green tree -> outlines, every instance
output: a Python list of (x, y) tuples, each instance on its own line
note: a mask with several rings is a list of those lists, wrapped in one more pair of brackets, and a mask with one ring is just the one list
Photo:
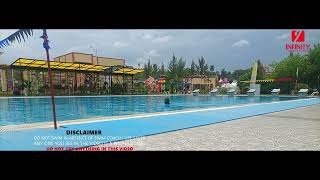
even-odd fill
[(208, 74), (208, 68), (209, 70), (208, 63), (207, 65), (205, 59), (201, 56), (198, 60), (198, 65), (196, 65), (196, 67), (198, 74), (203, 75)]
[[(309, 51), (306, 57), (306, 59), (308, 66), (307, 70), (306, 75), (308, 78), (308, 83), (309, 87), (319, 89), (320, 69), (320, 44), (314, 45), (314, 48)], [(300, 69), (299, 70), (300, 72)]]
[(188, 67), (184, 69), (184, 72), (185, 76), (192, 75), (191, 72), (191, 68), (188, 68)]
[(190, 74), (193, 75), (197, 74), (196, 65), (194, 61), (192, 59), (190, 70)]
[(214, 75), (215, 66), (214, 65), (210, 65), (210, 71), (211, 75)]
[(159, 71), (160, 76), (165, 74), (165, 68), (163, 63), (162, 62), (161, 67)]
[(220, 72), (218, 71), (216, 71), (215, 74), (216, 75), (219, 77), (220, 76)]
[(156, 78), (160, 77), (159, 76), (159, 70), (160, 70), (157, 65), (158, 64), (153, 64), (152, 67), (152, 71), (151, 76), (152, 76)]
[(222, 69), (220, 74), (221, 78), (227, 78), (228, 73), (227, 72), (224, 67), (223, 69)]
[(178, 61), (176, 57), (175, 56), (174, 54), (172, 58), (173, 59), (169, 62), (168, 67), (168, 69), (167, 74), (168, 72), (168, 77), (171, 79), (176, 79), (177, 74), (175, 73), (177, 73)]
[(116, 95), (120, 95), (125, 93), (125, 90), (123, 85), (119, 84), (113, 84), (111, 88), (111, 93)]
[(144, 64), (144, 72), (145, 78), (147, 78), (152, 75), (152, 66), (150, 60), (151, 59), (149, 59), (147, 64)]
[(185, 70), (186, 61), (184, 61), (181, 57), (178, 61), (178, 58), (173, 55), (172, 59), (169, 63), (167, 72), (167, 76), (169, 81), (166, 82), (170, 83), (165, 86), (169, 85), (170, 88), (172, 93), (174, 92), (174, 91), (177, 87), (177, 83), (182, 81), (184, 77), (186, 74), (186, 68)]
[(258, 65), (257, 76), (257, 80), (261, 80), (264, 79), (266, 73), (265, 72), (264, 66), (263, 65), (259, 59), (258, 61)]
[(242, 81), (246, 81), (250, 80), (251, 76), (251, 73), (250, 68), (248, 71), (244, 72), (245, 73), (239, 76), (239, 80), (238, 84), (240, 91), (240, 93), (246, 93), (247, 91), (248, 89), (249, 91), (249, 83), (241, 82)]
[[(297, 80), (297, 82), (302, 83), (308, 84), (309, 80), (308, 79), (308, 72), (310, 68), (306, 60), (306, 56), (305, 56), (298, 54), (290, 54), (288, 57), (279, 62), (271, 64), (273, 71), (270, 77), (273, 78), (280, 78), (291, 77)], [(282, 93), (287, 94), (291, 94), (295, 87), (296, 83), (295, 81), (286, 81), (284, 82), (276, 82), (265, 85), (264, 89), (265, 88), (269, 87), (269, 89), (276, 88), (280, 88)], [(298, 76), (296, 76), (297, 70), (298, 67), (299, 71)]]
[[(306, 58), (307, 57), (298, 54), (296, 55), (288, 56), (288, 57), (281, 61), (277, 63), (272, 64), (271, 66), (273, 69), (272, 77), (276, 78), (291, 77), (296, 78), (299, 82), (300, 80), (305, 81), (309, 78), (305, 75), (309, 74), (306, 72), (310, 69), (307, 63)], [(299, 70), (298, 77), (296, 77), (297, 68), (299, 68)]]
[(215, 68), (214, 65), (210, 65), (210, 71), (213, 72), (214, 72)]
[(185, 77), (186, 73), (185, 67), (186, 63), (186, 61), (181, 58), (180, 58), (178, 62), (177, 74), (178, 78), (177, 80), (179, 81), (183, 81), (181, 80)]
[(234, 70), (231, 76), (232, 79), (235, 80), (240, 81), (240, 76), (244, 75), (242, 74), (250, 73), (251, 72), (250, 69), (237, 69), (239, 70)]

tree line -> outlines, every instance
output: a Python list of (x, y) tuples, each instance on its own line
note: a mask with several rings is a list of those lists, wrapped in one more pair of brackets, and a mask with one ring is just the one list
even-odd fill
[[(261, 83), (261, 92), (266, 94), (275, 88), (280, 88), (283, 94), (296, 94), (299, 89), (304, 88), (311, 90), (315, 89), (319, 90), (320, 86), (319, 82), (320, 80), (320, 44), (317, 44), (306, 53), (304, 54), (295, 53), (290, 53), (287, 57), (271, 64), (270, 65), (271, 69), (271, 73), (266, 73), (262, 67), (260, 62), (259, 65), (257, 79), (262, 79), (285, 78), (290, 77), (294, 80), (290, 81), (275, 82), (267, 83)], [(240, 81), (250, 80), (252, 67), (248, 69), (242, 72), (245, 72), (238, 77)], [(249, 84), (240, 82), (239, 86), (242, 91), (247, 91)]]
[(220, 78), (227, 78), (231, 81), (235, 80), (240, 81), (239, 77), (244, 74), (250, 71), (250, 69), (240, 69), (232, 71), (228, 71), (224, 68), (220, 71), (214, 71), (216, 70), (214, 65), (209, 65), (203, 56), (199, 57), (197, 61), (192, 60), (189, 67), (186, 66), (186, 61), (182, 57), (178, 58), (173, 54), (172, 58), (166, 66), (162, 63), (161, 65), (151, 63), (150, 59), (143, 65), (144, 73), (137, 75), (138, 79), (145, 79), (151, 76), (155, 78), (159, 78), (161, 76), (166, 76), (167, 78), (178, 82), (183, 80), (183, 78), (187, 76), (198, 75), (205, 75), (211, 77), (216, 76)]
[[(260, 60), (258, 60), (258, 69), (257, 80), (278, 78), (291, 77), (295, 80), (292, 81), (282, 82), (261, 83), (261, 93), (268, 93), (275, 88), (280, 88), (282, 93), (286, 94), (290, 94), (294, 91), (295, 93), (299, 88), (319, 89), (320, 73), (320, 44), (317, 44), (306, 53), (304, 54), (298, 54), (291, 53), (285, 58), (271, 64), (270, 63), (271, 72), (268, 73)], [(150, 59), (144, 66), (145, 72), (137, 76), (144, 80), (150, 76), (158, 78), (164, 74), (171, 83), (176, 82), (182, 82), (184, 77), (192, 75), (199, 75), (216, 76), (221, 79), (226, 78), (230, 81), (236, 80), (242, 93), (245, 93), (249, 87), (249, 83), (240, 82), (250, 80), (252, 71), (252, 67), (245, 69), (238, 69), (231, 72), (224, 69), (220, 71), (215, 71), (215, 66), (207, 63), (202, 55), (197, 61), (192, 60), (189, 67), (186, 66), (186, 61), (182, 57), (178, 58), (173, 54), (172, 58), (166, 66), (162, 63), (161, 65), (151, 63)]]
[(147, 78), (150, 76), (157, 78), (161, 76), (165, 76), (169, 78), (169, 79), (173, 79), (177, 81), (182, 81), (182, 80), (185, 76), (196, 75), (218, 76), (227, 77), (231, 77), (232, 73), (227, 71), (224, 68), (220, 71), (215, 71), (215, 67), (214, 65), (210, 65), (208, 64), (203, 56), (199, 57), (197, 61), (192, 60), (190, 65), (188, 68), (186, 65), (186, 59), (185, 61), (182, 57), (178, 58), (174, 54), (171, 59), (166, 66), (162, 63), (161, 65), (151, 63), (150, 59), (143, 65), (144, 72), (140, 78)]

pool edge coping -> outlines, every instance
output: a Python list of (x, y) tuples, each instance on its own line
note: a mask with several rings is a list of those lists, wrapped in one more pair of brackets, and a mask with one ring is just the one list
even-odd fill
[[(55, 96), (55, 98), (79, 98), (84, 97), (82, 98), (89, 97), (139, 97), (143, 96), (148, 97), (163, 97), (168, 95), (160, 94), (152, 94), (150, 95), (90, 95), (76, 96), (78, 95), (72, 96)], [(51, 98), (51, 96), (0, 96), (0, 99), (23, 99), (42, 98)], [(168, 96), (193, 96), (193, 94), (171, 94)], [(279, 95), (276, 97), (300, 97), (297, 95)], [(267, 97), (273, 97), (273, 95), (271, 94), (261, 94), (263, 95), (258, 95), (253, 97), (260, 97), (258, 96)], [(238, 95), (233, 95), (236, 97), (250, 97), (246, 94), (236, 94)], [(213, 95), (207, 94), (201, 94), (197, 96), (211, 96)], [(215, 95), (218, 96), (229, 96), (226, 94), (218, 94), (220, 95)], [(311, 98), (315, 96), (305, 96)]]

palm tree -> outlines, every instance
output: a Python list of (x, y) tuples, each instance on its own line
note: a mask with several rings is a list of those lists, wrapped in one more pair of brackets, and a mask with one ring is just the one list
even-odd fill
[(22, 38), (25, 42), (25, 38), (29, 37), (33, 35), (33, 30), (31, 29), (21, 29), (17, 31), (6, 38), (0, 41), (0, 49), (2, 49), (6, 46), (8, 46), (12, 43), (16, 41), (18, 41), (20, 43), (22, 40)]
[[(47, 56), (48, 70), (48, 74), (50, 83), (50, 87), (52, 100), (52, 107), (54, 122), (54, 128), (57, 129), (56, 120), (55, 106), (54, 91), (52, 81), (51, 70), (50, 66), (49, 49), (50, 49), (48, 37), (46, 31), (46, 29), (43, 29), (43, 34), (40, 38), (44, 39), (43, 46), (45, 48)], [(20, 29), (6, 38), (0, 41), (0, 49), (2, 49), (7, 46), (16, 41), (18, 41), (20, 44), (23, 38), (23, 41), (27, 40), (25, 39), (33, 35), (33, 30), (31, 29)]]
[(222, 78), (227, 78), (227, 70), (226, 72), (225, 68), (222, 69), (220, 74)]
[(152, 76), (152, 66), (150, 60), (150, 58), (147, 63), (148, 64), (144, 64), (144, 70), (145, 78), (149, 78), (149, 76)]
[(194, 61), (192, 60), (191, 66), (190, 69), (190, 74), (192, 75), (196, 74), (196, 65)]
[(215, 69), (214, 65), (210, 65), (210, 69), (211, 75), (214, 75), (214, 71)]
[(198, 61), (199, 64), (197, 65), (196, 66), (198, 73), (201, 75), (207, 74), (209, 68), (207, 63), (206, 65), (206, 63), (205, 59), (201, 56), (200, 60), (199, 58)]
[(167, 73), (168, 78), (171, 83), (170, 87), (172, 92), (176, 89), (176, 85), (177, 83), (182, 81), (186, 71), (185, 70), (186, 61), (181, 58), (178, 59), (174, 54), (172, 58), (172, 59), (169, 63)]
[(158, 78), (158, 76), (160, 68), (159, 69), (157, 64), (153, 64), (152, 67), (152, 73), (153, 77)]
[(165, 73), (165, 68), (163, 62), (161, 65), (160, 71), (159, 69), (160, 76), (164, 75)]

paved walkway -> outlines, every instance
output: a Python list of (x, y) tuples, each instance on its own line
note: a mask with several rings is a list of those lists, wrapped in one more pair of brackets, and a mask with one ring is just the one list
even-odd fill
[(246, 118), (225, 122), (199, 127), (171, 132), (145, 137), (142, 139), (134, 141), (122, 141), (107, 145), (100, 145), (105, 147), (112, 146), (133, 146), (135, 150), (320, 150), (320, 104), (311, 106), (253, 117)]

